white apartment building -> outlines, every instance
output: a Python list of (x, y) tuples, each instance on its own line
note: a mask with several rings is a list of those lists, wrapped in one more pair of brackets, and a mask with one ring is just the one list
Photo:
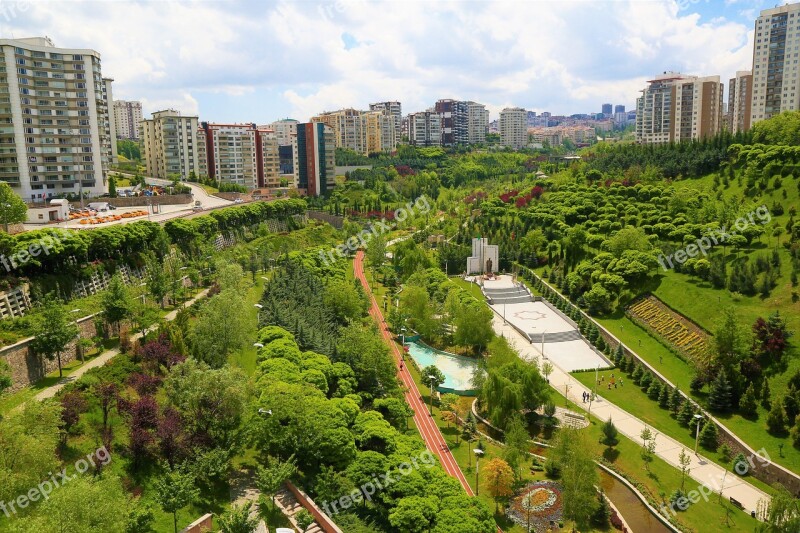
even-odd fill
[[(270, 129), (262, 128), (257, 128), (256, 135), (257, 186), (274, 188), (280, 186), (281, 176), (280, 171), (279, 140), (276, 132)], [(288, 143), (291, 144), (291, 138)]]
[(402, 107), (400, 102), (396, 101), (389, 101), (385, 102), (382, 102), (370, 104), (370, 111), (379, 111), (388, 116), (392, 116), (395, 130), (394, 136), (395, 138), (395, 145), (401, 141), (402, 137)]
[(442, 130), (440, 113), (432, 110), (422, 112), (412, 113), (408, 115), (406, 120), (408, 131), (408, 137), (410, 145), (419, 146), (439, 146), (441, 143)]
[(501, 143), (514, 149), (519, 149), (528, 145), (527, 118), (527, 112), (524, 108), (515, 107), (513, 108), (506, 108), (501, 111), (499, 125), (501, 139)]
[(115, 100), (114, 103), (114, 116), (116, 135), (117, 139), (124, 139), (139, 140), (139, 123), (143, 120), (142, 107), (140, 102), (136, 101)]
[(798, 54), (800, 54), (800, 4), (795, 3), (761, 11), (754, 24), (754, 45), (752, 67), (753, 82), (751, 112), (751, 124), (755, 123), (786, 111), (800, 110), (800, 75)]
[(636, 138), (638, 142), (658, 144), (704, 138), (715, 135), (721, 130), (723, 122), (723, 87), (718, 76), (696, 77), (673, 72), (665, 72), (648, 82), (648, 87), (642, 90), (642, 96), (637, 99), (636, 128)]
[(748, 131), (751, 126), (753, 77), (751, 71), (737, 71), (735, 77), (729, 80), (728, 101), (728, 128), (730, 132), (735, 133)]
[(471, 101), (467, 101), (467, 142), (470, 144), (485, 143), (488, 131), (490, 118), (489, 112), (484, 105)]
[(169, 109), (153, 113), (151, 119), (143, 120), (140, 124), (140, 133), (142, 152), (148, 175), (160, 179), (168, 179), (172, 175), (176, 174), (187, 180), (192, 172), (196, 175), (200, 175), (200, 154), (197, 134), (198, 128), (198, 116), (182, 116), (179, 111)]
[(112, 104), (111, 79), (102, 77), (100, 54), (94, 50), (57, 48), (46, 36), (20, 39), (0, 39), (0, 164), (0, 181), (5, 181), (26, 201), (44, 201), (51, 197), (69, 194), (99, 195), (107, 191), (107, 171), (117, 155), (113, 116), (109, 111)]

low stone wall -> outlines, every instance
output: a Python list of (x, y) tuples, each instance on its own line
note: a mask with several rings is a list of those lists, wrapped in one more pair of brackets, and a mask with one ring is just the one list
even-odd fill
[[(15, 391), (35, 383), (43, 378), (49, 373), (58, 370), (58, 361), (56, 357), (51, 361), (31, 352), (30, 345), (33, 340), (32, 336), (8, 347), (0, 348), (0, 357), (8, 363), (11, 369), (12, 384), (10, 391)], [(81, 338), (91, 338), (97, 335), (94, 320), (94, 315), (78, 320)], [(77, 347), (77, 341), (72, 341), (61, 355), (62, 366), (78, 358)]]
[(201, 517), (182, 530), (181, 529), (181, 533), (207, 533), (213, 530), (213, 515), (209, 513)]
[(241, 199), (245, 202), (253, 201), (250, 195), (246, 193), (234, 192), (217, 192), (212, 195), (226, 200), (233, 201)]
[[(751, 448), (718, 420), (705, 410), (702, 414), (716, 424), (718, 429), (720, 444), (725, 443), (730, 447), (734, 456), (741, 452), (748, 459), (752, 467), (749, 474), (761, 481), (770, 485), (777, 483), (781, 484), (796, 497), (800, 497), (800, 476), (779, 465), (767, 459)], [(621, 345), (626, 356), (632, 358), (659, 380), (671, 388), (675, 385), (642, 358), (586, 313), (579, 309), (584, 318), (591, 321), (595, 325), (605, 341), (612, 348)], [(532, 271), (527, 271), (556, 293), (561, 294), (559, 290), (548, 283)], [(697, 403), (681, 391), (682, 396), (687, 400)]]
[(312, 210), (308, 210), (307, 213), (308, 218), (325, 222), (329, 224), (337, 229), (341, 229), (343, 225), (344, 217), (330, 214), (325, 212)]
[[(21, 223), (15, 223), (13, 224), (9, 224), (8, 229), (8, 235), (14, 235), (25, 231), (24, 225)], [(0, 223), (0, 233), (5, 233), (5, 226)]]
[[(88, 206), (89, 203), (98, 202), (106, 202), (115, 207), (142, 207), (150, 205), (182, 205), (191, 203), (193, 199), (192, 195), (188, 194), (180, 194), (178, 195), (144, 196), (136, 197), (112, 198), (98, 198), (84, 199), (84, 206)], [(69, 202), (73, 207), (80, 208), (81, 204), (80, 201)]]
[(325, 514), (318, 508), (312, 499), (288, 480), (285, 482), (287, 487), (301, 505), (311, 513), (320, 528), (327, 533), (343, 533), (341, 529)]

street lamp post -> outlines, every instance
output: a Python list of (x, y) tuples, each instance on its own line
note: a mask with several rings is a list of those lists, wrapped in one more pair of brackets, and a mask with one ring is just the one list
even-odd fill
[(430, 388), (430, 394), (429, 411), (429, 415), (432, 416), (432, 410), (433, 392), (434, 380), (438, 377), (433, 374), (429, 374), (428, 376)]
[(480, 449), (481, 448), (477, 448), (473, 450), (476, 456), (476, 491), (476, 496), (480, 495), (479, 494), (479, 461), (480, 457), (484, 454), (484, 450)]
[(694, 452), (697, 457), (697, 454), (699, 440), (699, 434), (700, 422), (702, 421), (703, 417), (703, 416), (699, 414), (695, 414), (693, 417), (697, 424), (696, 429), (696, 440)]
[(7, 203), (3, 205), (4, 211), (3, 218), (5, 233), (8, 234), (9, 232), (8, 215), (5, 213), (9, 213), (11, 208), (11, 204)]

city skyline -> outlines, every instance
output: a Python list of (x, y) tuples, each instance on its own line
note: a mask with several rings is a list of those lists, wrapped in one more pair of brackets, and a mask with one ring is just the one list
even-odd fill
[[(699, 0), (610, 2), (463, 3), (439, 4), (346, 1), (257, 3), (237, 0), (224, 2), (128, 2), (125, 9), (116, 9), (120, 2), (70, 2), (70, 10), (58, 9), (58, 3), (33, 3), (0, 17), (0, 33), (18, 38), (46, 33), (60, 47), (89, 47), (102, 54), (104, 74), (115, 78), (115, 98), (142, 101), (144, 115), (169, 107), (214, 122), (271, 122), (288, 116), (303, 121), (323, 111), (350, 107), (365, 108), (372, 102), (400, 100), (404, 113), (423, 111), (442, 98), (483, 102), (494, 121), (505, 106), (564, 115), (599, 112), (604, 102), (633, 109), (636, 96), (652, 73), (668, 70), (700, 75), (711, 72), (726, 80), (751, 64), (753, 20), (768, 3), (752, 0), (718, 3)], [(207, 19), (216, 21), (212, 32), (197, 31)], [(252, 33), (259, 33), (259, 46), (252, 46)], [(425, 36), (437, 34), (436, 46)], [(447, 26), (445, 34), (431, 31)]]

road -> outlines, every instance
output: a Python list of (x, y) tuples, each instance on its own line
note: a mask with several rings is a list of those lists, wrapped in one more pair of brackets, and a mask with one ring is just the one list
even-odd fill
[(398, 369), (398, 377), (406, 388), (405, 399), (414, 412), (414, 420), (422, 438), (428, 449), (438, 457), (441, 465), (447, 473), (457, 479), (469, 496), (474, 496), (473, 492), (463, 473), (451, 453), (447, 444), (434, 420), (428, 413), (428, 408), (423, 402), (417, 386), (405, 365), (401, 366), (402, 356), (388, 329), (379, 306), (370, 288), (364, 273), (364, 251), (358, 251), (354, 260), (354, 271), (355, 275), (370, 298), (370, 314), (378, 325), (383, 339), (390, 347)]

